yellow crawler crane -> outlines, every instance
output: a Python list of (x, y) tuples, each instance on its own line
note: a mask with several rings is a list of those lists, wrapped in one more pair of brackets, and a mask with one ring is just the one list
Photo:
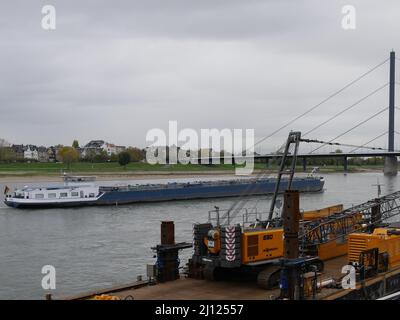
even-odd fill
[[(290, 176), (285, 190), (291, 190), (292, 181), (295, 171), (299, 143), (303, 140), (300, 132), (290, 132), (281, 157), (281, 161), (267, 219), (249, 226), (231, 225), (230, 221), (244, 208), (240, 197), (220, 219), (219, 209), (216, 210), (216, 223), (212, 225), (209, 213), (209, 223), (194, 224), (194, 253), (192, 257), (190, 273), (196, 276), (201, 275), (210, 280), (217, 279), (234, 271), (247, 271), (241, 274), (247, 275), (251, 274), (256, 275), (259, 286), (270, 289), (278, 283), (280, 270), (279, 261), (284, 255), (283, 222), (281, 218), (273, 218), (278, 194), (281, 190), (280, 182), (283, 175)], [(361, 227), (363, 216), (359, 210), (353, 208), (348, 212), (343, 210), (342, 204), (313, 211), (305, 212), (301, 215), (298, 207), (294, 210), (299, 213), (300, 224), (301, 254), (307, 256), (318, 256), (320, 260), (319, 270), (323, 268), (323, 260), (347, 254), (347, 234)], [(289, 149), (294, 146), (294, 150), (289, 160)], [(290, 169), (286, 171), (286, 164), (291, 159)]]
[[(256, 262), (282, 257), (283, 255), (283, 228), (269, 228), (256, 227), (245, 229), (241, 234), (241, 242), (242, 264), (246, 264)], [(306, 211), (302, 213), (303, 221), (313, 221), (333, 215), (343, 210), (343, 204), (330, 206), (319, 210)], [(319, 246), (319, 256), (322, 256), (324, 260), (346, 254), (347, 250), (347, 245), (343, 250), (342, 243), (333, 241)], [(208, 233), (203, 240), (210, 254), (218, 254), (221, 249), (221, 237), (219, 227), (208, 230)], [(336, 234), (332, 233), (330, 237), (334, 238)]]
[[(195, 229), (195, 250), (198, 254), (197, 259), (195, 254), (193, 258), (196, 262), (205, 264), (204, 276), (210, 280), (215, 280), (224, 275), (230, 270), (243, 271), (256, 275), (258, 283), (261, 287), (268, 288), (272, 288), (277, 284), (279, 277), (279, 266), (274, 265), (284, 254), (284, 233), (282, 227), (272, 227), (263, 225), (264, 222), (259, 221), (259, 223), (251, 225), (247, 228), (238, 225), (234, 226), (218, 226), (214, 227), (211, 223), (200, 225)], [(340, 241), (330, 241), (318, 246), (316, 254), (322, 261), (343, 255), (347, 254), (347, 243)], [(302, 223), (312, 222), (317, 223), (321, 219), (334, 216), (343, 210), (343, 205), (336, 205), (317, 210), (307, 211), (301, 213)], [(332, 228), (332, 234), (327, 236), (333, 239), (336, 235), (335, 228)], [(204, 236), (201, 239), (201, 245), (196, 239), (202, 232)], [(359, 219), (352, 220), (352, 223), (357, 223), (361, 221), (361, 215), (358, 215)], [(319, 267), (323, 268), (322, 262)]]
[(331, 215), (327, 219), (325, 218), (309, 220), (304, 220), (302, 226), (304, 235), (303, 239), (306, 243), (303, 247), (303, 253), (310, 255), (317, 256), (322, 260), (327, 260), (347, 254), (348, 245), (347, 236), (350, 233), (362, 229), (364, 221), (362, 213), (356, 212), (349, 215), (342, 216), (341, 214)]

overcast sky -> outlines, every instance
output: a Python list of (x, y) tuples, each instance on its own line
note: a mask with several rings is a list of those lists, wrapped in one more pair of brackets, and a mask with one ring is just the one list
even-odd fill
[[(167, 128), (169, 120), (177, 120), (179, 128), (231, 128), (254, 129), (257, 140), (322, 100), (372, 67), (387, 59), (391, 49), (400, 48), (400, 1), (336, 1), (200, 0), (116, 1), (90, 0), (71, 1), (1, 0), (0, 5), (0, 137), (12, 143), (30, 143), (39, 145), (70, 144), (77, 138), (82, 145), (93, 139), (101, 139), (118, 144), (144, 147), (146, 134), (152, 128)], [(374, 73), (267, 141), (263, 148), (271, 151), (281, 144), (290, 129), (304, 132), (388, 82), (388, 63)], [(388, 91), (386, 87), (332, 123), (310, 134), (309, 138), (330, 139), (388, 105)], [(387, 112), (339, 140), (357, 144), (363, 143), (387, 130)], [(41, 27), (42, 7), (48, 3), (56, 7), (56, 30), (46, 31)], [(352, 4), (356, 10), (356, 30), (342, 29), (342, 6)], [(387, 141), (384, 137), (375, 143), (385, 147)]]

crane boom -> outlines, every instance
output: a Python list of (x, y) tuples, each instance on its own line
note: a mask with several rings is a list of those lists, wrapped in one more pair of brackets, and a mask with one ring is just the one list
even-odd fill
[[(299, 144), (301, 140), (301, 132), (295, 131), (297, 132), (290, 132), (285, 146), (284, 152), (281, 158), (280, 168), (279, 169), (276, 183), (274, 192), (271, 203), (269, 212), (268, 221), (272, 221), (274, 211), (275, 209), (276, 201), (280, 188), (280, 184), (282, 175), (287, 174), (289, 175), (288, 188), (286, 188), (290, 191), (296, 166)], [(291, 159), (292, 161), (290, 166), (290, 170), (286, 171), (284, 170), (286, 161), (288, 156), (290, 147), (293, 143), (295, 146), (294, 153)]]

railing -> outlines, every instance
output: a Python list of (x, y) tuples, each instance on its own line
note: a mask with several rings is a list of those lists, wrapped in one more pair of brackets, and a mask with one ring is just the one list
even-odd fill
[[(357, 205), (331, 216), (314, 221), (306, 222), (302, 225), (302, 231), (299, 237), (302, 238), (302, 242), (305, 247), (327, 242), (335, 240), (341, 237), (346, 237), (350, 232), (366, 230), (368, 227), (389, 219), (400, 214), (400, 190), (391, 194)], [(334, 237), (328, 237), (334, 235)]]
[(234, 213), (236, 217), (241, 215), (242, 219), (242, 228), (252, 228), (256, 227), (258, 221), (262, 220), (263, 214), (267, 215), (267, 212), (258, 212), (257, 208), (252, 208), (242, 208), (239, 213), (226, 209), (221, 209), (217, 208), (208, 212), (208, 222), (213, 224), (217, 226), (224, 225), (230, 225), (233, 221), (232, 213)]

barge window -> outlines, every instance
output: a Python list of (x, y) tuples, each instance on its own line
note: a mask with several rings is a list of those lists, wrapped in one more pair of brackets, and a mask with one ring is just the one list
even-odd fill
[(79, 195), (79, 193), (77, 192), (71, 192), (71, 196), (74, 197), (78, 197)]
[(48, 196), (48, 198), (56, 198), (56, 193), (49, 193)]
[(35, 199), (44, 199), (44, 194), (35, 194)]
[(60, 197), (67, 197), (68, 195), (68, 193), (60, 193)]
[(95, 194), (93, 193), (89, 193), (89, 197), (95, 197)]

